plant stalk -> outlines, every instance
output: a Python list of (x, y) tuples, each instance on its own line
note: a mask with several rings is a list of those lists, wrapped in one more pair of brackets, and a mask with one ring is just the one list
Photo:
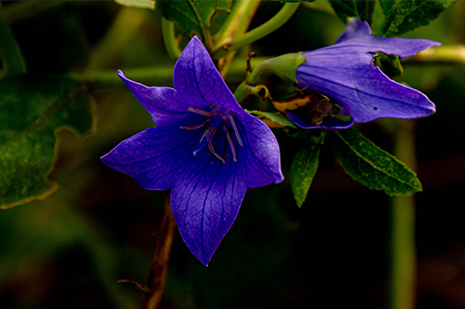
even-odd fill
[[(390, 265), (389, 284), (389, 304), (388, 308), (393, 309), (414, 309), (416, 301), (416, 259), (415, 236), (415, 201), (413, 196), (397, 196), (392, 198), (391, 213)], [(414, 146), (415, 142), (415, 122), (411, 120), (398, 120), (398, 128), (395, 138), (395, 154), (399, 160), (403, 162), (412, 169), (416, 171), (416, 159)]]
[(217, 60), (223, 57), (227, 54), (266, 36), (279, 28), (288, 21), (297, 9), (301, 3), (286, 3), (281, 9), (278, 13), (269, 20), (263, 24), (244, 34), (235, 38), (226, 46), (220, 46), (221, 48), (213, 53), (212, 58)]
[(180, 57), (181, 53), (178, 43), (176, 39), (175, 28), (174, 22), (168, 20), (164, 18), (162, 18), (162, 32), (166, 50), (171, 59), (175, 61)]
[(170, 195), (168, 192), (165, 201), (164, 215), (160, 231), (159, 232), (158, 241), (146, 286), (146, 292), (143, 300), (142, 309), (158, 309), (162, 299), (165, 282), (167, 274), (169, 261), (176, 228), (176, 222), (171, 209), (170, 200)]

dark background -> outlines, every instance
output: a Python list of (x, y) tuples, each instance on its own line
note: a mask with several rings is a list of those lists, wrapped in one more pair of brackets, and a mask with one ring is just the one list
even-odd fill
[[(209, 266), (205, 267), (191, 254), (178, 234), (175, 238), (162, 308), (344, 308), (349, 304), (359, 308), (386, 308), (387, 300), (386, 288), (389, 271), (390, 198), (383, 193), (367, 189), (350, 178), (335, 161), (330, 147), (323, 147), (320, 166), (306, 201), (300, 209), (295, 205), (287, 178), (282, 184), (248, 190), (237, 220), (215, 254)], [(79, 140), (69, 131), (58, 132), (57, 160), (52, 177), (61, 187), (47, 198), (0, 212), (0, 308), (138, 308), (143, 295), (130, 283), (115, 283), (122, 278), (144, 283), (147, 277), (163, 212), (163, 203), (166, 192), (145, 191), (129, 177), (105, 167), (98, 159), (124, 139), (152, 125), (149, 115), (121, 82), (117, 87), (94, 90), (96, 126), (94, 135)], [(465, 125), (465, 69), (457, 65), (405, 66), (403, 81), (427, 94), (437, 107), (437, 114), (416, 121), (417, 174), (423, 185), (423, 192), (416, 194), (416, 241), (418, 256), (417, 290), (418, 308), (465, 308), (465, 231), (462, 212), (465, 183)], [(31, 73), (67, 73), (89, 70), (114, 70), (172, 63), (164, 50), (159, 12), (121, 6), (111, 1), (59, 3), (30, 17), (15, 21), (11, 27)], [(287, 24), (269, 36), (254, 43), (252, 49), (262, 56), (276, 56), (284, 53), (310, 50), (332, 44), (345, 27), (336, 16), (302, 6)], [(465, 44), (465, 2), (459, 1), (430, 25), (409, 33), (405, 37), (429, 38), (446, 44)], [(356, 127), (384, 150), (393, 151), (393, 137), (382, 120)], [(299, 145), (282, 131), (276, 130), (282, 149), (282, 166), (286, 177), (292, 159)], [(281, 3), (265, 1), (261, 6), (251, 28), (263, 23), (279, 10)], [(229, 85), (234, 89), (239, 81), (233, 80)], [(15, 5), (4, 1), (3, 6)]]

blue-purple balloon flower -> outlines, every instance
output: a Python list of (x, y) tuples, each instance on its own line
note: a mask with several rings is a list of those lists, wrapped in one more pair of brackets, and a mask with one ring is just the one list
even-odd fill
[(275, 137), (269, 128), (259, 120), (249, 114), (238, 104), (215, 67), (209, 55), (198, 38), (194, 37), (189, 43), (175, 65), (173, 80), (175, 89), (166, 87), (149, 87), (128, 79), (120, 70), (119, 75), (142, 105), (148, 110), (157, 126), (143, 131), (123, 141), (101, 159), (109, 167), (133, 177), (138, 184), (147, 189), (154, 190), (171, 190), (171, 205), (181, 236), (191, 251), (203, 264), (207, 265), (219, 244), (235, 220), (248, 187), (257, 187), (283, 181), (283, 175), (281, 171), (279, 146)]
[[(369, 25), (365, 21), (355, 18), (349, 20), (345, 30), (334, 45), (307, 52), (301, 54), (307, 59), (295, 70), (295, 76), (298, 82), (298, 86), (310, 92), (319, 93), (322, 111), (327, 113), (327, 117), (319, 124), (308, 117), (307, 110), (285, 112), (289, 119), (300, 127), (308, 129), (318, 128), (323, 129), (341, 129), (350, 127), (355, 122), (363, 123), (384, 117), (401, 118), (406, 119), (424, 117), (435, 112), (435, 106), (426, 95), (415, 89), (408, 87), (390, 79), (377, 67), (373, 65), (375, 53), (397, 55), (402, 58), (414, 55), (418, 52), (441, 43), (423, 39), (386, 38), (373, 36)], [(328, 99), (340, 106), (339, 115), (351, 116), (351, 120), (342, 120), (331, 115), (334, 111), (327, 104)], [(309, 113), (315, 113), (314, 108)]]

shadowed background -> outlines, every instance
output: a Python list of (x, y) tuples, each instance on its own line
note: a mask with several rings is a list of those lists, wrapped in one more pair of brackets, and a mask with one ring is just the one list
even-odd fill
[[(115, 283), (122, 278), (145, 283), (148, 274), (162, 216), (165, 193), (141, 189), (130, 177), (105, 167), (98, 159), (124, 139), (152, 125), (150, 116), (120, 81), (110, 87), (91, 87), (94, 102), (95, 134), (80, 140), (67, 130), (58, 131), (57, 159), (51, 176), (61, 188), (47, 198), (0, 212), (0, 302), (3, 308), (138, 308), (143, 295), (130, 283)], [(323, 308), (340, 308), (351, 302), (359, 308), (386, 308), (386, 284), (389, 268), (387, 241), (390, 230), (389, 198), (382, 192), (370, 191), (350, 178), (335, 161), (331, 149), (323, 147), (318, 171), (304, 205), (299, 209), (294, 202), (288, 179), (281, 184), (248, 190), (237, 220), (206, 268), (189, 251), (178, 234), (175, 239), (162, 308), (308, 308), (323, 303)], [(425, 119), (415, 120), (418, 164), (416, 170), (424, 190), (416, 195), (416, 240), (418, 255), (418, 308), (465, 308), (465, 230), (462, 220), (462, 191), (465, 187), (465, 125), (465, 69), (458, 65), (404, 65), (405, 73), (400, 80), (426, 93), (437, 106), (437, 113)], [(124, 7), (110, 1), (57, 3), (10, 24), (10, 28), (23, 54), (29, 72), (66, 74), (92, 70), (113, 70), (116, 78), (117, 70), (153, 66), (168, 67), (174, 65), (165, 52), (158, 12)], [(282, 28), (253, 44), (252, 49), (261, 56), (276, 56), (284, 53), (310, 50), (332, 44), (345, 27), (336, 16), (302, 6)], [(404, 37), (427, 38), (447, 44), (465, 44), (465, 2), (459, 1), (430, 25), (408, 33)], [(391, 121), (381, 120), (357, 126), (361, 132), (383, 149), (393, 152)], [(276, 130), (282, 149), (282, 163), (285, 176), (299, 145), (282, 131)], [(264, 1), (250, 27), (263, 23), (280, 9), (280, 3)], [(243, 74), (226, 76), (229, 85), (233, 90), (245, 75), (245, 56), (238, 54), (244, 68)], [(171, 86), (171, 76), (166, 76), (157, 86)], [(5, 8), (15, 3), (2, 2)]]

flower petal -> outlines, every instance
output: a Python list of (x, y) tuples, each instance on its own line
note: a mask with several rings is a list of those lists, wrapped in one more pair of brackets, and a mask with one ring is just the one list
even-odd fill
[(306, 129), (320, 129), (329, 130), (346, 129), (352, 126), (354, 122), (353, 116), (350, 121), (344, 121), (334, 117), (330, 116), (325, 118), (321, 125), (313, 125), (307, 115), (303, 115), (299, 113), (287, 110), (286, 115), (290, 121), (291, 121), (296, 125), (301, 128)]
[(148, 87), (140, 83), (128, 79), (120, 69), (118, 75), (128, 87), (133, 94), (139, 101), (150, 113), (155, 124), (161, 126), (175, 122), (186, 117), (191, 113), (188, 110), (189, 105), (186, 105), (183, 101), (179, 101), (176, 91), (172, 88), (164, 87)]
[[(198, 156), (192, 157), (183, 169), (183, 174), (177, 177), (176, 183), (171, 192), (171, 199), (172, 209), (178, 225), (180, 233), (184, 241), (193, 254), (206, 266), (215, 251), (235, 220), (247, 188), (245, 183), (241, 178), (241, 173), (237, 170), (241, 167), (230, 158), (225, 160), (225, 164), (212, 155), (199, 154)], [(224, 138), (215, 139), (215, 149), (223, 149), (227, 146)]]
[(244, 144), (239, 154), (242, 173), (248, 187), (254, 188), (272, 183), (280, 183), (284, 178), (281, 170), (280, 155), (280, 151), (278, 143), (275, 136), (267, 126), (263, 122), (247, 113), (240, 117), (238, 123), (238, 128)]
[[(378, 67), (374, 66), (366, 60), (372, 58), (370, 54), (345, 53), (332, 48), (329, 52), (322, 53), (321, 50), (311, 55), (307, 55), (307, 61), (297, 69), (296, 74), (300, 86), (305, 87), (309, 90), (325, 94), (333, 98), (335, 102), (345, 107), (354, 118), (355, 122), (366, 122), (383, 117), (406, 118), (415, 118), (427, 116), (435, 112), (435, 106), (424, 94), (417, 90), (403, 85), (388, 78)], [(337, 68), (334, 64), (333, 61), (338, 64)], [(347, 61), (348, 56), (351, 60)]]
[(296, 71), (296, 77), (300, 87), (306, 87), (310, 91), (320, 92), (333, 98), (335, 102), (346, 108), (356, 122), (366, 122), (383, 117), (406, 118), (417, 118), (427, 116), (435, 112), (435, 106), (424, 94), (417, 90), (403, 85), (388, 78), (378, 67), (374, 67), (373, 62), (374, 56), (373, 52), (382, 52), (390, 54), (396, 54), (402, 57), (412, 55), (421, 50), (440, 43), (427, 40), (413, 39), (385, 38), (371, 36), (369, 24), (359, 19), (353, 18), (349, 22), (345, 32), (341, 36), (337, 43), (331, 46), (301, 54), (307, 58), (306, 62), (299, 66)]
[(107, 166), (133, 177), (138, 184), (147, 189), (154, 190), (167, 190), (172, 188), (181, 171), (180, 167), (192, 157), (192, 152), (199, 140), (202, 132), (201, 130), (184, 130), (177, 128), (156, 127), (145, 130), (123, 141), (101, 159)]
[(177, 62), (174, 69), (174, 85), (179, 94), (183, 96), (190, 106), (198, 108), (206, 108), (213, 104), (216, 104), (237, 113), (245, 113), (237, 102), (213, 63), (211, 58), (207, 51), (198, 38), (194, 36), (184, 50)]
[(371, 30), (369, 24), (366, 22), (357, 18), (351, 18), (348, 23), (346, 28), (335, 44), (324, 49), (337, 48), (339, 53), (344, 53), (345, 50), (341, 50), (342, 47), (349, 48), (355, 50), (359, 53), (365, 53), (369, 52), (373, 53), (380, 52), (387, 54), (394, 54), (402, 58), (415, 55), (415, 54), (432, 46), (438, 46), (442, 43), (424, 39), (387, 38), (385, 37), (379, 37), (371, 35)]

